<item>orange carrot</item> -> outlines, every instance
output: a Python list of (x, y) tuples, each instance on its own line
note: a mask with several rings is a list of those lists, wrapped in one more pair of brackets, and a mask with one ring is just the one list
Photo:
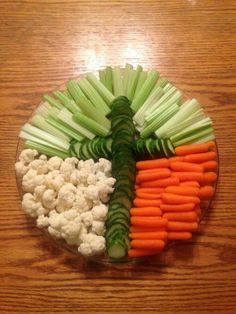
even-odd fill
[(169, 221), (167, 225), (167, 230), (170, 231), (192, 231), (197, 229), (198, 227), (198, 223), (194, 222), (183, 222)]
[(213, 160), (216, 158), (216, 153), (214, 151), (210, 151), (210, 152), (195, 154), (188, 155), (184, 156), (184, 161), (192, 163), (200, 163), (208, 161)]
[(204, 174), (204, 180), (205, 184), (213, 183), (215, 182), (217, 178), (217, 174), (214, 172), (207, 172), (205, 173)]
[(169, 160), (167, 158), (164, 158), (160, 159), (154, 159), (150, 160), (138, 161), (136, 164), (137, 169), (142, 170), (140, 169), (145, 169), (162, 168), (168, 168), (169, 166)]
[(198, 196), (199, 194), (199, 189), (198, 187), (186, 186), (168, 186), (167, 188), (166, 186), (165, 192), (170, 193), (181, 195), (192, 196)]
[(135, 226), (152, 227), (157, 227), (157, 228), (161, 227), (165, 227), (167, 224), (167, 219), (162, 218), (158, 217), (146, 217), (138, 216), (134, 216), (132, 217), (131, 218), (131, 224)]
[(208, 144), (204, 143), (200, 143), (202, 144), (196, 144), (184, 145), (176, 147), (175, 150), (177, 156), (183, 156), (191, 154), (195, 154), (208, 152), (209, 149)]
[(170, 164), (172, 162), (177, 162), (181, 161), (181, 163), (184, 159), (184, 157), (182, 156), (173, 156), (175, 157), (170, 157), (169, 160)]
[(132, 239), (159, 239), (166, 240), (167, 238), (167, 232), (165, 231), (158, 231), (154, 232), (142, 232), (130, 233), (129, 236)]
[(151, 168), (153, 169), (139, 170), (138, 169), (137, 174), (145, 174), (150, 173), (154, 171), (156, 172), (160, 172), (168, 170), (168, 168)]
[(204, 143), (208, 145), (208, 149), (214, 149), (216, 147), (216, 143), (213, 141), (211, 141)]
[(128, 256), (134, 258), (138, 257), (142, 257), (156, 255), (159, 253), (160, 253), (160, 251), (154, 250), (138, 249), (129, 249), (128, 254)]
[(179, 205), (173, 204), (175, 205), (169, 204), (161, 204), (160, 207), (162, 211), (167, 212), (185, 212), (192, 211), (194, 209), (195, 205), (194, 203), (186, 203), (184, 204), (177, 204)]
[(165, 244), (166, 243), (162, 240), (158, 239), (134, 239), (136, 240), (131, 240), (131, 246), (132, 248), (143, 249), (151, 249), (160, 250), (160, 251), (164, 248)]
[(200, 199), (198, 197), (194, 196), (187, 196), (170, 193), (162, 193), (162, 198), (164, 203), (169, 204), (178, 204), (193, 203), (198, 204), (200, 203)]
[(152, 181), (142, 182), (140, 186), (141, 188), (146, 187), (166, 187), (170, 185), (179, 185), (179, 178), (175, 177), (169, 177), (169, 178), (157, 180)]
[(199, 217), (200, 217), (202, 213), (202, 209), (200, 208), (199, 204), (195, 206), (194, 210), (198, 216)]
[(183, 181), (185, 182), (181, 182), (180, 185), (181, 186), (189, 186), (196, 187), (200, 187), (200, 184), (196, 181)]
[(164, 188), (160, 187), (161, 188), (142, 188), (140, 187), (136, 189), (136, 193), (137, 193), (141, 192), (139, 193), (152, 194), (162, 194), (160, 193), (164, 192)]
[(201, 199), (205, 199), (210, 198), (214, 195), (214, 188), (211, 186), (206, 185), (206, 186), (201, 187), (199, 190), (199, 196)]
[(132, 216), (161, 216), (162, 212), (159, 207), (139, 207), (137, 208), (135, 207), (130, 209), (130, 212)]
[(172, 171), (171, 176), (172, 177), (178, 177), (180, 181), (180, 182), (187, 181), (196, 181), (200, 183), (204, 182), (205, 178), (204, 179), (204, 174), (199, 172), (176, 172)]
[(170, 213), (172, 212), (166, 213), (162, 217), (168, 219), (168, 221), (175, 221), (196, 222), (197, 220), (197, 215), (195, 211), (190, 211), (188, 212), (176, 212)]
[(170, 163), (170, 168), (175, 171), (192, 172), (203, 172), (204, 170), (203, 166), (200, 165), (195, 163), (183, 162), (172, 162), (174, 163)]
[(149, 227), (135, 226), (131, 225), (130, 228), (130, 233), (139, 233), (150, 232), (165, 231), (165, 227)]
[(148, 206), (155, 207), (159, 207), (162, 202), (162, 200), (160, 199), (156, 199), (152, 200), (148, 199), (136, 198), (133, 200), (134, 205), (137, 207), (150, 207)]
[(138, 173), (137, 176), (137, 181), (141, 183), (144, 181), (148, 181), (161, 179), (169, 177), (171, 172), (168, 168), (163, 169), (165, 170), (159, 171), (154, 171), (156, 170), (145, 172), (147, 173)]
[(209, 171), (214, 170), (217, 168), (217, 161), (213, 160), (209, 160), (211, 161), (207, 161), (200, 164), (201, 165), (202, 165), (205, 171)]
[(168, 232), (168, 239), (171, 240), (186, 240), (191, 238), (192, 237), (192, 233), (190, 232), (176, 232), (172, 231), (174, 232)]
[(136, 195), (138, 198), (147, 199), (151, 199), (149, 200), (154, 199), (159, 199), (161, 198), (161, 194), (155, 194), (151, 193), (153, 194), (147, 193), (143, 193), (139, 191), (136, 191)]

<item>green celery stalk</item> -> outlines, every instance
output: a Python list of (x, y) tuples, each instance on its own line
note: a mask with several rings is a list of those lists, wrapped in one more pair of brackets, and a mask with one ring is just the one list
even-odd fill
[(133, 75), (130, 76), (129, 85), (129, 87), (127, 91), (127, 98), (131, 101), (133, 100), (137, 86), (140, 74), (142, 73), (143, 69), (139, 64), (134, 72), (133, 70)]
[(79, 98), (84, 95), (78, 84), (78, 82), (76, 80), (72, 79), (73, 80), (69, 80), (66, 85), (69, 92), (72, 97), (77, 104), (79, 99)]
[(158, 83), (157, 81), (157, 86), (159, 86), (163, 88), (164, 89), (168, 83), (171, 87), (173, 85), (171, 84), (170, 84), (168, 80), (165, 78), (159, 78)]
[(46, 118), (49, 114), (50, 110), (53, 108), (49, 103), (45, 102), (43, 103), (39, 106), (38, 106), (34, 112), (34, 114), (37, 114), (42, 116)]
[(125, 67), (123, 79), (123, 84), (125, 96), (127, 97), (129, 85), (129, 78), (133, 71), (133, 66), (127, 63)]
[(105, 71), (106, 75), (105, 77), (106, 81), (106, 85), (105, 85), (110, 92), (114, 94), (113, 91), (113, 81), (112, 72), (112, 68), (113, 67), (109, 66), (107, 67), (106, 67)]
[(57, 109), (62, 109), (63, 107), (64, 106), (60, 103), (61, 102), (52, 97), (46, 94), (44, 96), (43, 94), (43, 99), (48, 102), (48, 103), (54, 107), (59, 108)]
[(74, 100), (73, 100), (64, 94), (63, 92), (59, 91), (55, 91), (54, 90), (53, 95), (57, 97), (65, 107), (73, 113), (79, 111), (80, 111), (80, 109), (77, 105)]
[(99, 70), (98, 74), (99, 72), (99, 78), (102, 84), (106, 87), (107, 87), (106, 84), (106, 71), (104, 68), (103, 70)]
[(95, 134), (99, 136), (105, 137), (108, 135), (109, 131), (104, 127), (100, 125), (100, 124), (89, 118), (85, 115), (81, 113), (78, 112), (73, 115), (73, 117), (74, 121), (86, 128)]
[(134, 112), (137, 112), (138, 110), (143, 104), (148, 97), (155, 85), (157, 81), (159, 74), (157, 71), (151, 71), (150, 73), (149, 71), (147, 78), (145, 82), (133, 100), (131, 107)]
[(116, 66), (117, 67), (112, 68), (112, 75), (114, 91), (114, 96), (116, 97), (120, 96), (124, 96), (124, 89), (122, 75), (120, 67)]
[(138, 82), (137, 85), (133, 99), (134, 98), (137, 96), (137, 95), (139, 91), (143, 85), (147, 78), (148, 74), (148, 72), (146, 71), (142, 71), (139, 76)]
[(196, 128), (192, 133), (188, 132), (188, 134), (185, 138), (184, 136), (180, 139), (172, 142), (175, 147), (182, 145), (195, 143), (200, 140), (206, 142), (208, 138), (214, 136), (213, 129), (212, 127), (206, 126), (201, 126), (203, 127)]
[(60, 158), (64, 159), (70, 156), (68, 155), (70, 154), (61, 151), (44, 145), (28, 140), (25, 142), (25, 146), (28, 148), (37, 150), (39, 153), (44, 154), (51, 157), (56, 156), (60, 157)]

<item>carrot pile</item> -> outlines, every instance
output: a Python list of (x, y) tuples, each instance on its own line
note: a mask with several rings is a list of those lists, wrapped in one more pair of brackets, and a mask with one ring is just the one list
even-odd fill
[(168, 241), (173, 240), (183, 240), (190, 239), (193, 231), (197, 230), (200, 217), (202, 213), (201, 205), (201, 201), (210, 199), (214, 193), (214, 189), (213, 185), (217, 178), (216, 170), (218, 165), (216, 161), (215, 142), (211, 141), (206, 143), (179, 146), (175, 149), (176, 157), (140, 161), (136, 163), (137, 170), (135, 192), (135, 197), (131, 211), (131, 224), (130, 231), (131, 247), (128, 253), (129, 257), (136, 257), (153, 255), (162, 252)]

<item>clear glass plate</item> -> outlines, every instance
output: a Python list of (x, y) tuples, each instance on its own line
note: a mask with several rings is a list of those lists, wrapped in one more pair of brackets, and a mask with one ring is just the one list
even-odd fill
[[(122, 259), (116, 260), (110, 259), (105, 253), (102, 255), (90, 257), (85, 257), (81, 255), (78, 251), (77, 247), (69, 245), (62, 239), (55, 238), (50, 235), (46, 229), (40, 229), (44, 235), (49, 237), (61, 247), (74, 254), (78, 255), (78, 258), (83, 258), (83, 259), (103, 264), (118, 263), (128, 263), (130, 264), (140, 262), (152, 257), (147, 257), (131, 258), (127, 257)], [(202, 209), (202, 214), (200, 218), (200, 223), (203, 218), (206, 212), (209, 208), (215, 196), (218, 179), (219, 173), (219, 157), (217, 143), (216, 144), (216, 148), (218, 168), (216, 169), (217, 179), (214, 185), (213, 184), (214, 190), (214, 194), (210, 200), (200, 202), (200, 206)], [(24, 140), (19, 139), (16, 152), (16, 156), (15, 160), (17, 161), (20, 153), (24, 148)], [(22, 200), (23, 194), (21, 180), (16, 176), (16, 181), (19, 194)], [(165, 251), (169, 249), (179, 241), (171, 241), (166, 245), (162, 254), (165, 254)], [(61, 85), (58, 89), (63, 91), (65, 89), (65, 85)], [(87, 74), (87, 73), (80, 75), (80, 78)], [(185, 96), (184, 97), (185, 99), (189, 99)], [(35, 113), (33, 112), (31, 116)], [(35, 226), (37, 228), (36, 223)]]

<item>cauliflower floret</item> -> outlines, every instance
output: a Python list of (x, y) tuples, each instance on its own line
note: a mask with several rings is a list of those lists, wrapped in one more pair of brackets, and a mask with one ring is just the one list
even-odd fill
[(48, 211), (43, 207), (41, 203), (36, 201), (34, 197), (31, 193), (26, 193), (23, 195), (22, 206), (23, 210), (29, 215), (32, 217), (37, 217), (41, 215), (47, 214)]
[(81, 213), (80, 217), (82, 221), (86, 227), (90, 227), (92, 225), (93, 221), (93, 216), (91, 212), (92, 211), (86, 211), (88, 212)]
[(70, 178), (72, 174), (75, 169), (75, 166), (78, 160), (74, 157), (70, 158), (66, 158), (64, 162), (62, 162), (60, 167), (60, 171), (64, 177), (65, 181), (70, 182)]
[(100, 199), (103, 201), (103, 199), (107, 199), (108, 194), (112, 193), (114, 190), (115, 189), (110, 186), (105, 183), (107, 182), (102, 182), (98, 181), (96, 185), (97, 187)]
[(47, 161), (47, 156), (42, 154), (42, 155), (39, 156), (39, 159), (42, 160)]
[(85, 212), (92, 208), (93, 204), (94, 203), (90, 200), (86, 199), (85, 198), (82, 191), (81, 192), (81, 188), (76, 190), (78, 191), (77, 192), (75, 196), (74, 202), (72, 208), (73, 209), (80, 213)]
[(72, 208), (77, 190), (75, 186), (74, 185), (70, 183), (67, 183), (61, 187), (58, 193), (58, 201), (57, 210), (60, 212), (64, 211), (68, 209)]
[(70, 182), (74, 185), (76, 186), (81, 183), (80, 182), (79, 170), (77, 169), (75, 169), (72, 173), (70, 177)]
[(92, 223), (91, 232), (101, 236), (103, 236), (105, 232), (105, 225), (103, 221), (95, 221), (95, 219)]
[(60, 167), (63, 161), (62, 159), (56, 156), (52, 157), (48, 160), (48, 163), (47, 161), (49, 171), (58, 170), (59, 170)]
[(90, 185), (96, 185), (97, 181), (97, 178), (95, 174), (91, 173), (90, 173), (87, 178), (87, 184)]
[(38, 154), (39, 153), (35, 150), (29, 149), (25, 149), (20, 153), (19, 157), (19, 161), (20, 161), (27, 165), (27, 164), (31, 163)]
[(45, 179), (45, 183), (47, 186), (47, 187), (56, 191), (58, 191), (65, 183), (65, 181), (63, 175), (57, 170), (53, 170), (46, 175)]
[(85, 191), (84, 192), (85, 197), (88, 199), (93, 201), (94, 203), (98, 203), (99, 201), (99, 191), (97, 186), (95, 185), (89, 185)]
[(57, 204), (56, 196), (56, 192), (55, 191), (51, 189), (48, 189), (43, 193), (42, 198), (42, 203), (44, 206), (46, 208), (50, 210), (54, 209)]
[(35, 180), (37, 176), (37, 171), (33, 169), (29, 169), (29, 170), (23, 177), (22, 183), (22, 187), (23, 191), (33, 193), (36, 185), (35, 182)]
[(96, 206), (94, 206), (91, 211), (93, 218), (93, 220), (99, 221), (103, 221), (103, 223), (106, 219), (106, 218), (108, 211), (108, 207), (106, 205), (102, 204)]
[(103, 172), (105, 172), (103, 173), (107, 176), (110, 176), (111, 172), (111, 170), (112, 166), (110, 161), (106, 159), (102, 158), (100, 158), (98, 164), (98, 169)]
[(85, 160), (83, 166), (84, 169), (89, 173), (94, 173), (96, 171), (97, 165), (98, 164), (94, 163), (93, 159), (87, 159), (89, 160)]
[(82, 242), (79, 247), (78, 250), (82, 255), (87, 256), (99, 255), (100, 254), (105, 251), (105, 238), (101, 236), (96, 235), (91, 233), (87, 233), (89, 234), (82, 235)]
[(40, 215), (37, 219), (37, 227), (40, 228), (44, 228), (49, 226), (49, 219), (48, 217), (44, 215)]
[(36, 200), (41, 201), (42, 199), (42, 197), (47, 188), (45, 185), (38, 185), (40, 186), (36, 186), (34, 192), (34, 196)]
[(78, 171), (77, 174), (77, 179), (81, 186), (82, 185), (86, 185), (87, 187), (87, 177), (88, 177), (90, 173), (85, 169), (82, 169)]
[(45, 160), (40, 159), (37, 159), (33, 160), (30, 164), (30, 168), (36, 170), (39, 175), (44, 174), (46, 174), (48, 172), (48, 168), (47, 163)]
[(25, 165), (22, 161), (19, 161), (15, 163), (15, 167), (16, 175), (19, 177), (23, 177), (27, 172), (29, 168), (29, 165)]

